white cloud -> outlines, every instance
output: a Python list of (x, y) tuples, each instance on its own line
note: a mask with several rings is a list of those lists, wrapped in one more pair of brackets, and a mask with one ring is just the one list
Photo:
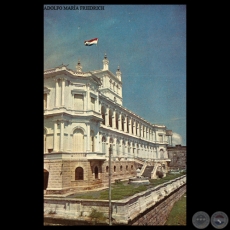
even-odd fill
[(182, 142), (182, 136), (177, 133), (175, 133), (173, 132), (172, 140), (172, 144), (173, 146), (178, 145), (182, 145), (183, 140)]

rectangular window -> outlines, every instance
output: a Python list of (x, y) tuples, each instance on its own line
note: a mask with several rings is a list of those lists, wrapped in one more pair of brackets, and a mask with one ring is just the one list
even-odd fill
[(159, 135), (159, 142), (162, 143), (163, 141), (163, 135)]
[(83, 99), (83, 95), (81, 94), (74, 94), (74, 110), (83, 110), (83, 106), (84, 104)]
[(91, 110), (95, 110), (95, 98), (91, 97)]
[(91, 152), (94, 152), (94, 138), (95, 137), (91, 136)]

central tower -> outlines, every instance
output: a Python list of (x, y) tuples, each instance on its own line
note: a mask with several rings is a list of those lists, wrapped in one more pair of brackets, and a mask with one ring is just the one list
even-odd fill
[(109, 69), (109, 61), (106, 54), (104, 56), (103, 63), (103, 67), (102, 71), (96, 72), (93, 74), (100, 78), (102, 84), (99, 90), (101, 93), (113, 101), (120, 105), (122, 105), (122, 81), (121, 76), (122, 74), (119, 67), (117, 68), (116, 75), (112, 73)]

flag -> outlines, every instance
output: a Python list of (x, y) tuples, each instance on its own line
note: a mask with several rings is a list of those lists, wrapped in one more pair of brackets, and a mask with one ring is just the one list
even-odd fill
[(89, 46), (94, 45), (96, 44), (97, 46), (98, 38), (95, 38), (90, 40), (84, 41), (85, 46)]

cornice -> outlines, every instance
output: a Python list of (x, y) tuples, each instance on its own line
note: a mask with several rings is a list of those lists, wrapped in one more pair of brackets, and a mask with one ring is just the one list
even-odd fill
[[(122, 85), (122, 81), (118, 79), (118, 77), (109, 70), (95, 70), (97, 71), (92, 71), (90, 72), (98, 77), (105, 77), (103, 76), (108, 75), (114, 79), (112, 80), (114, 80), (120, 84)], [(100, 76), (97, 76), (98, 75)]]
[(44, 94), (49, 94), (50, 93), (50, 89), (49, 89), (46, 87), (44, 87)]
[(67, 75), (74, 78), (79, 77), (84, 77), (84, 78), (92, 76), (93, 75), (89, 72), (74, 72), (73, 70), (69, 69), (64, 66), (63, 67), (59, 67), (46, 70), (44, 70), (44, 78), (47, 78), (56, 76), (62, 74)]

